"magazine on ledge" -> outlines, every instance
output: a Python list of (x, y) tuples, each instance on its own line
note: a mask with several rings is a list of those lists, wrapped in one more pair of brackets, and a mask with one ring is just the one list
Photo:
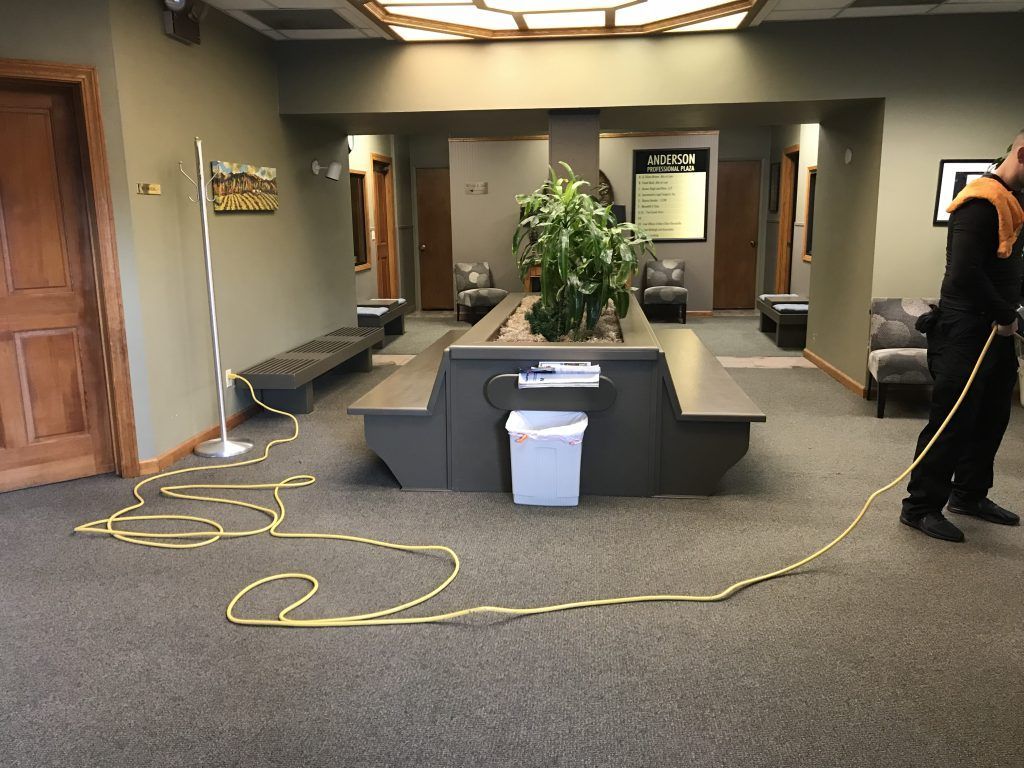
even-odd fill
[(585, 362), (566, 361), (562, 362), (541, 361), (537, 366), (519, 371), (518, 389), (535, 388), (597, 388), (600, 384), (600, 366)]

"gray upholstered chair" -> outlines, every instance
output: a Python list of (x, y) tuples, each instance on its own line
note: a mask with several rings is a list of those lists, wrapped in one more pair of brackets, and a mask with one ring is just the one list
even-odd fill
[(682, 323), (686, 324), (686, 317), (688, 292), (684, 285), (685, 262), (680, 260), (647, 261), (643, 269), (641, 281), (641, 303), (644, 313), (652, 319), (659, 314), (669, 314), (673, 320), (677, 319)]
[(932, 380), (927, 361), (927, 341), (925, 336), (914, 327), (917, 319), (932, 308), (935, 299), (873, 298), (871, 304), (871, 320), (870, 349), (868, 357), (868, 370), (869, 374), (867, 396), (870, 400), (873, 383), (878, 385), (877, 418), (884, 418), (887, 389), (893, 385), (916, 385), (931, 384)]
[(493, 279), (488, 262), (478, 262), (476, 263), (455, 263), (454, 269), (456, 288), (456, 299), (457, 319), (461, 319), (462, 307), (470, 310), (471, 314), (484, 314), (497, 304), (508, 295), (508, 291), (493, 287)]

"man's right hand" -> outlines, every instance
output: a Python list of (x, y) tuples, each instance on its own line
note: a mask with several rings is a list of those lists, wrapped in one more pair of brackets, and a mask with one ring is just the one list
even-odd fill
[(1018, 331), (1019, 323), (1016, 318), (1010, 325), (998, 325), (997, 323), (996, 329), (999, 336), (1007, 337), (1012, 336)]

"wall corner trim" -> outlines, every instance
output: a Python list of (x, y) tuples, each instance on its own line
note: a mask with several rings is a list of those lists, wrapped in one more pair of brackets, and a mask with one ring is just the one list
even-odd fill
[(866, 396), (866, 388), (864, 384), (857, 381), (831, 364), (821, 357), (809, 349), (803, 349), (803, 356), (828, 375), (848, 389), (863, 398)]

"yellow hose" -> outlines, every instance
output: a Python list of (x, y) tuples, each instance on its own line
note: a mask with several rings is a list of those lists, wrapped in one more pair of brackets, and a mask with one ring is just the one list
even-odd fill
[[(278, 482), (250, 484), (194, 484), (161, 486), (160, 493), (173, 498), (225, 504), (260, 511), (271, 519), (267, 525), (249, 530), (229, 531), (215, 520), (194, 515), (173, 514), (131, 515), (147, 503), (140, 491), (146, 485), (165, 478), (205, 471), (243, 467), (264, 462), (274, 446), (295, 441), (299, 435), (299, 423), (293, 415), (266, 405), (257, 398), (249, 381), (237, 374), (231, 375), (246, 385), (256, 403), (266, 410), (292, 419), (294, 430), (290, 437), (276, 439), (268, 443), (260, 457), (230, 463), (178, 469), (149, 477), (137, 483), (132, 492), (137, 501), (104, 518), (76, 527), (75, 532), (107, 535), (126, 542), (148, 546), (177, 549), (188, 549), (212, 544), (222, 538), (238, 538), (268, 533), (273, 537), (291, 539), (323, 539), (353, 542), (407, 552), (442, 552), (452, 560), (452, 572), (438, 586), (418, 598), (384, 610), (348, 616), (314, 619), (290, 619), (290, 613), (311, 599), (320, 587), (315, 576), (302, 573), (282, 573), (262, 578), (243, 588), (228, 604), (225, 615), (232, 623), (244, 625), (298, 627), (344, 627), (436, 623), (480, 613), (526, 616), (583, 608), (645, 602), (720, 602), (748, 587), (795, 571), (828, 552), (851, 533), (877, 498), (903, 481), (924, 458), (944, 431), (962, 404), (974, 382), (997, 333), (994, 327), (963, 390), (935, 435), (911, 465), (891, 482), (872, 493), (848, 527), (832, 541), (806, 557), (783, 568), (736, 582), (717, 593), (704, 595), (682, 595), (662, 594), (596, 599), (525, 608), (482, 605), (435, 615), (408, 617), (395, 616), (428, 601), (449, 586), (459, 574), (460, 561), (455, 551), (443, 545), (407, 545), (341, 534), (283, 532), (279, 529), (285, 518), (285, 505), (280, 491), (308, 486), (316, 482), (312, 475), (295, 475)], [(280, 611), (276, 618), (246, 618), (235, 614), (235, 607), (245, 595), (264, 584), (287, 579), (307, 581), (309, 588), (304, 595)], [(213, 490), (272, 490), (276, 509), (240, 500), (189, 493)], [(148, 532), (121, 527), (115, 524), (153, 520), (177, 521), (208, 526), (210, 530), (166, 532)]]

